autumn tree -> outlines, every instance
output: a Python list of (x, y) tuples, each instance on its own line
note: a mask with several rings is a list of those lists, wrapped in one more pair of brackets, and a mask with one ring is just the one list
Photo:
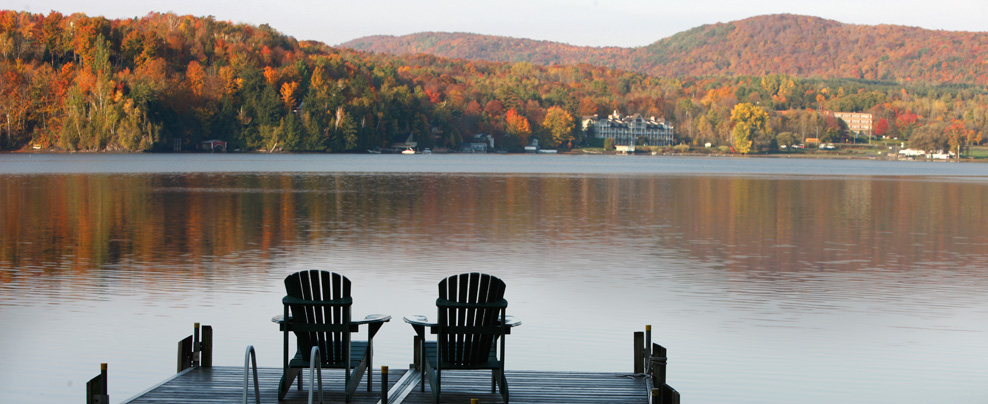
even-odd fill
[(975, 130), (967, 128), (965, 123), (961, 120), (955, 119), (944, 131), (951, 151), (955, 153), (956, 158), (960, 158), (965, 148), (972, 144), (980, 142), (980, 137)]
[(515, 109), (511, 107), (504, 116), (507, 124), (506, 129), (507, 134), (515, 137), (520, 145), (527, 145), (529, 137), (531, 134), (531, 130), (529, 122), (525, 117), (517, 113)]
[(889, 125), (887, 119), (881, 117), (875, 125), (875, 135), (881, 137), (887, 135), (889, 131)]
[(753, 138), (756, 133), (767, 129), (768, 118), (768, 114), (761, 108), (749, 103), (740, 103), (733, 108), (731, 116), (731, 121), (734, 125), (732, 132), (733, 141), (735, 149), (738, 153), (747, 154), (752, 150)]
[(919, 125), (919, 120), (917, 115), (910, 110), (898, 111), (896, 117), (896, 126), (902, 138), (906, 140), (909, 140), (913, 132)]
[(296, 104), (296, 94), (299, 85), (298, 82), (293, 81), (291, 82), (287, 82), (282, 85), (280, 91), (281, 99), (285, 106), (286, 110), (290, 111), (293, 110)]
[(597, 104), (594, 100), (589, 97), (585, 97), (580, 100), (578, 110), (578, 114), (581, 116), (590, 116), (598, 114), (597, 110), (598, 108)]
[(546, 146), (555, 147), (561, 146), (566, 147), (571, 147), (574, 139), (573, 132), (575, 119), (566, 111), (558, 106), (554, 106), (549, 108), (543, 121), (543, 125), (549, 135), (547, 139), (552, 141)]
[(27, 98), (27, 87), (24, 82), (25, 78), (22, 74), (14, 69), (11, 69), (4, 72), (0, 73), (0, 115), (4, 121), (2, 123), (6, 137), (5, 142), (2, 144), (7, 147), (12, 147), (20, 142), (23, 118), (28, 111), (27, 109), (30, 105)]
[(205, 89), (206, 73), (201, 64), (194, 60), (189, 62), (185, 74), (187, 86), (195, 96), (200, 97), (204, 95)]

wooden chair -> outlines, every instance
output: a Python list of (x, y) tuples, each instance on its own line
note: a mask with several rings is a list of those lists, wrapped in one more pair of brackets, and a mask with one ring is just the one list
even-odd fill
[[(499, 389), (505, 404), (509, 401), (508, 384), (504, 374), (505, 338), (511, 328), (521, 323), (506, 316), (507, 301), (503, 297), (505, 286), (503, 281), (491, 275), (476, 273), (467, 273), (448, 277), (439, 283), (439, 297), (436, 302), (438, 310), (438, 321), (433, 323), (423, 316), (406, 316), (405, 321), (411, 324), (418, 334), (420, 358), (418, 362), (423, 373), (422, 392), (425, 388), (424, 380), (428, 380), (435, 402), (440, 402), (442, 375), (443, 370), (466, 369), (490, 369), (492, 373), (491, 393)], [(425, 342), (425, 327), (430, 327), (430, 333), (438, 335), (435, 342)]]
[[(373, 350), (372, 339), (384, 322), (390, 321), (390, 315), (371, 315), (360, 321), (351, 321), (351, 281), (344, 276), (333, 272), (314, 270), (308, 270), (291, 274), (285, 280), (287, 295), (283, 298), (284, 314), (271, 320), (279, 323), (284, 334), (284, 350), (283, 375), (279, 387), (279, 401), (283, 399), (294, 381), (298, 377), (298, 389), (303, 389), (301, 372), (310, 365), (310, 360), (316, 360), (319, 367), (345, 369), (345, 400), (349, 402), (359, 383), (364, 371), (368, 371), (367, 390), (372, 390), (372, 358)], [(359, 325), (368, 325), (368, 341), (351, 341), (351, 333), (357, 332)], [(296, 355), (289, 361), (289, 331), (296, 335)], [(313, 346), (318, 346), (319, 358), (309, 358)]]

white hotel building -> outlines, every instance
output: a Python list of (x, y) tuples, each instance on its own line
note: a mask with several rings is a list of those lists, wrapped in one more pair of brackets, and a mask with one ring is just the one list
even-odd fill
[(674, 128), (669, 122), (651, 117), (647, 119), (638, 114), (630, 116), (621, 116), (617, 110), (605, 119), (598, 119), (596, 115), (583, 117), (583, 127), (584, 131), (592, 130), (593, 138), (613, 138), (615, 145), (635, 145), (638, 140), (642, 139), (645, 145), (658, 146), (665, 146), (672, 145), (674, 141)]

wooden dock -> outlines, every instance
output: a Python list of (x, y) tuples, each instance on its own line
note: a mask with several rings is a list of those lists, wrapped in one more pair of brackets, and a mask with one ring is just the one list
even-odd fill
[[(545, 403), (582, 403), (649, 404), (649, 398), (644, 377), (615, 373), (508, 371), (506, 375), (511, 393), (511, 404)], [(182, 402), (195, 403), (242, 403), (244, 369), (237, 367), (214, 367), (191, 368), (123, 403), (130, 404), (158, 404)], [(481, 403), (502, 403), (500, 394), (490, 392), (490, 371), (451, 371), (444, 374), (442, 402), (469, 404), (475, 397)], [(389, 404), (433, 404), (433, 399), (427, 383), (423, 393), (417, 371), (391, 369), (388, 376)], [(261, 403), (277, 403), (277, 388), (282, 372), (281, 368), (260, 368), (258, 373)], [(343, 371), (325, 369), (323, 373), (323, 387), (326, 403), (343, 403)], [(375, 371), (374, 391), (368, 392), (366, 388), (366, 376), (352, 400), (352, 404), (375, 404), (381, 402), (380, 375)], [(281, 403), (289, 404), (306, 403), (308, 398), (308, 385), (306, 380), (305, 390), (293, 388)], [(248, 403), (254, 403), (253, 380), (251, 376)]]
[[(646, 325), (646, 332), (634, 332), (634, 373), (517, 371), (505, 371), (510, 391), (510, 402), (514, 404), (581, 403), (648, 404), (680, 404), (679, 393), (665, 383), (666, 365), (666, 349), (651, 342), (651, 327)], [(193, 334), (178, 343), (178, 374), (122, 403), (127, 404), (202, 403), (244, 403), (245, 369), (240, 367), (212, 365), (212, 328), (204, 325), (200, 336), (200, 328), (197, 322)], [(375, 369), (371, 389), (367, 388), (367, 376), (363, 377), (350, 402), (354, 404), (433, 404), (433, 396), (427, 382), (423, 383), (417, 362), (409, 369), (391, 369), (383, 376), (384, 369)], [(502, 395), (491, 392), (491, 372), (487, 370), (456, 370), (443, 373), (441, 403), (469, 403), (475, 398), (480, 403), (503, 403)], [(247, 403), (278, 403), (278, 388), (282, 374), (282, 368), (257, 368), (253, 356), (253, 347), (248, 347), (245, 356), (245, 367), (249, 358), (253, 364), (248, 375)], [(343, 370), (322, 369), (324, 403), (341, 403), (345, 401)], [(102, 363), (100, 374), (87, 383), (86, 404), (104, 404), (109, 402), (107, 391), (107, 365)], [(297, 389), (297, 382), (280, 403), (293, 404), (309, 402), (309, 370), (303, 370), (304, 389)], [(318, 403), (318, 388), (312, 401)]]

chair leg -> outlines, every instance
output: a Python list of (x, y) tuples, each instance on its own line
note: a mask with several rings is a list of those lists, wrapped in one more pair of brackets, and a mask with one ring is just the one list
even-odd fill
[(285, 370), (279, 384), (279, 400), (283, 399), (284, 397), (290, 389), (296, 378), (298, 378), (299, 387), (300, 391), (302, 389), (302, 385), (301, 385), (303, 377), (302, 378), (300, 374), (302, 369), (294, 369), (290, 368), (290, 369)]
[(497, 370), (498, 380), (499, 387), (501, 391), (501, 394), (505, 404), (508, 404), (509, 400), (509, 393), (508, 384), (504, 373), (504, 369), (502, 368)]
[(279, 383), (278, 395), (278, 399), (279, 401), (283, 400), (290, 386), (286, 387), (285, 382), (286, 377), (283, 373), (283, 375)]
[(441, 369), (436, 369), (436, 379), (435, 388), (433, 393), (435, 401), (438, 404), (441, 392)]
[(368, 346), (366, 355), (367, 365), (367, 390), (368, 392), (372, 391), (373, 379), (373, 345), (372, 340), (368, 339)]

